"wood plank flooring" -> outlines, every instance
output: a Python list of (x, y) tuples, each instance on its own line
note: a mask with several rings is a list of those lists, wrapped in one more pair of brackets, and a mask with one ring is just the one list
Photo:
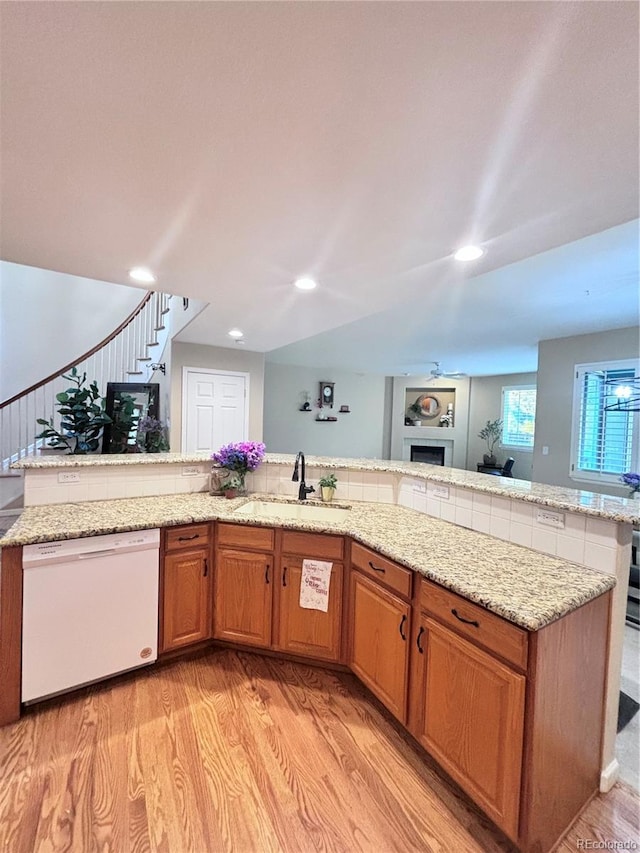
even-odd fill
[[(56, 853), (60, 851), (114, 853), (248, 853), (334, 851), (373, 853), (492, 853), (513, 848), (472, 805), (350, 675), (229, 650), (213, 650), (202, 656), (142, 671), (30, 709), (19, 722), (0, 730), (0, 850), (9, 853)], [(638, 797), (619, 785), (611, 794), (595, 799), (561, 846), (563, 853), (577, 850), (577, 839), (630, 841), (638, 838)]]

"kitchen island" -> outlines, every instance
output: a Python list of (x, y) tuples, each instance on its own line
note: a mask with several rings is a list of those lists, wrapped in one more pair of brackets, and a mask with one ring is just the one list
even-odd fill
[[(320, 522), (235, 515), (244, 499), (230, 501), (199, 492), (107, 501), (96, 501), (28, 507), (1, 544), (13, 554), (26, 544), (127, 530), (200, 524), (215, 520), (215, 529), (275, 528), (276, 551), (286, 528), (309, 536), (344, 537), (344, 567), (357, 579), (368, 567), (354, 555), (368, 549), (402, 571), (409, 570), (416, 577), (402, 604), (407, 618), (399, 633), (410, 630), (413, 647), (421, 648), (421, 629), (435, 650), (442, 641), (443, 614), (438, 612), (439, 600), (474, 624), (484, 612), (507, 626), (507, 642), (515, 637), (522, 650), (510, 656), (498, 647), (497, 654), (509, 665), (500, 676), (516, 708), (524, 703), (522, 676), (528, 683), (526, 720), (536, 719), (532, 704), (546, 695), (547, 688), (534, 689), (549, 665), (551, 647), (560, 658), (569, 635), (583, 636), (565, 663), (565, 681), (576, 697), (604, 671), (607, 641), (602, 606), (609, 599), (617, 572), (623, 577), (635, 507), (633, 502), (559, 490), (447, 469), (382, 461), (308, 459), (307, 482), (313, 482), (325, 469), (338, 471), (340, 502), (351, 504), (346, 520)], [(61, 467), (76, 471), (84, 469), (146, 471), (192, 470), (192, 465), (208, 471), (207, 461), (167, 454), (163, 461), (103, 460), (34, 460), (30, 473), (58, 474)], [(279, 501), (292, 494), (291, 474), (293, 458), (270, 454), (265, 465), (251, 477), (253, 487), (265, 492), (264, 500)], [(611, 718), (617, 710), (617, 682), (610, 669), (607, 694), (616, 691), (595, 733), (592, 718), (589, 739), (596, 748), (601, 788), (609, 787), (615, 776), (608, 750)], [(432, 735), (419, 731), (420, 712), (412, 692), (408, 697), (407, 718), (388, 702), (385, 703), (456, 779), (455, 771), (434, 745)], [(352, 589), (345, 585), (347, 620), (355, 618), (351, 602), (359, 595), (371, 592), (371, 578), (363, 578)], [(513, 808), (509, 822), (483, 802), (481, 793), (468, 784), (466, 789), (515, 840)], [(410, 683), (424, 686), (420, 655), (413, 651)], [(362, 675), (347, 642), (344, 660), (376, 694), (376, 683)], [(526, 734), (523, 768), (536, 763), (533, 742)], [(565, 630), (583, 620), (592, 621), (597, 610), (601, 615), (590, 625), (588, 642), (582, 629)], [(572, 726), (566, 717), (573, 699), (567, 695), (564, 710), (555, 708), (556, 716)], [(180, 477), (166, 477), (162, 489), (184, 485)], [(588, 678), (576, 681), (586, 655), (590, 669)], [(396, 601), (399, 590), (387, 589), (385, 606)], [(559, 553), (569, 546), (577, 559), (568, 560)], [(532, 550), (541, 543), (549, 550), (553, 541), (554, 554)], [(589, 567), (595, 556), (611, 562)], [(445, 656), (461, 654), (455, 642)], [(522, 783), (531, 786), (533, 777), (527, 770)], [(604, 733), (604, 752), (600, 763), (599, 740)], [(548, 521), (561, 528), (549, 536)], [(614, 602), (610, 635), (616, 630)], [(129, 488), (141, 488), (133, 476)], [(261, 557), (261, 570), (272, 562)], [(513, 540), (523, 537), (528, 548)], [(532, 666), (536, 665), (539, 679), (535, 681)], [(533, 836), (526, 830), (522, 844)], [(525, 809), (520, 820), (529, 820)], [(482, 656), (475, 663), (486, 665)], [(534, 541), (540, 529), (544, 535)]]

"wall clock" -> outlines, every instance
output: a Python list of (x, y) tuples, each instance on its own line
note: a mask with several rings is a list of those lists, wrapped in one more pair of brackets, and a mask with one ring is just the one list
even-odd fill
[(334, 383), (330, 382), (320, 381), (320, 405), (321, 407), (325, 406), (333, 408), (334, 398)]

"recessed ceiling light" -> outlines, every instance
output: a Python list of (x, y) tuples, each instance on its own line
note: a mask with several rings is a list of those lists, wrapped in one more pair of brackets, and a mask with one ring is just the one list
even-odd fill
[(147, 267), (134, 267), (129, 272), (129, 277), (136, 282), (148, 284), (156, 282), (157, 278)]
[(229, 336), (233, 338), (242, 338), (243, 336), (243, 332), (236, 328), (232, 328), (228, 333)]
[(484, 250), (477, 246), (470, 245), (468, 246), (462, 247), (455, 252), (454, 257), (456, 260), (463, 261), (471, 261), (479, 258), (484, 254)]
[(308, 277), (303, 277), (298, 279), (294, 283), (296, 288), (307, 291), (315, 289), (317, 287), (317, 283), (312, 279)]

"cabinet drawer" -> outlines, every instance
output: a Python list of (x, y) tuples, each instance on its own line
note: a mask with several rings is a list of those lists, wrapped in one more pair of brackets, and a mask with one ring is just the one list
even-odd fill
[(210, 524), (192, 524), (179, 526), (166, 529), (165, 536), (165, 551), (171, 551), (187, 548), (192, 548), (203, 545), (208, 545), (210, 541)]
[(387, 586), (406, 598), (411, 598), (413, 572), (401, 566), (371, 550), (359, 544), (354, 542), (351, 551), (351, 561), (353, 566), (368, 576)]
[(344, 542), (343, 537), (324, 534), (316, 534), (284, 530), (282, 534), (282, 552), (288, 554), (295, 554), (305, 557), (321, 557), (342, 560), (344, 551)]
[(272, 551), (274, 547), (274, 528), (258, 527), (225, 523), (219, 523), (217, 529), (217, 544), (220, 546), (230, 546), (244, 549), (245, 548), (267, 551)]
[(423, 578), (421, 582), (420, 597), (420, 605), (422, 609), (466, 637), (512, 663), (524, 671), (527, 665), (528, 639), (528, 632), (462, 597)]

